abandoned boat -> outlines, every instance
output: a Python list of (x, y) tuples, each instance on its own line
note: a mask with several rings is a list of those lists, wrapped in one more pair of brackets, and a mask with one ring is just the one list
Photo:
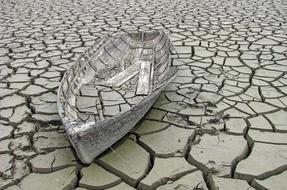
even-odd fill
[(175, 76), (176, 72), (176, 68), (170, 65), (170, 56), (172, 44), (166, 33), (162, 31), (148, 32), (128, 33), (124, 32), (117, 36), (101, 38), (95, 44), (79, 57), (75, 64), (67, 70), (62, 79), (58, 92), (58, 109), (68, 137), (76, 152), (80, 160), (84, 163), (90, 163), (100, 154), (111, 146), (129, 132), (151, 107), (163, 89)]

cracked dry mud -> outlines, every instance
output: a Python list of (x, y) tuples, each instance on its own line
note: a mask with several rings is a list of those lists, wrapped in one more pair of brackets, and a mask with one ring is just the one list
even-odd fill
[[(287, 157), (287, 10), (287, 1), (273, 0), (177, 0), (149, 1), (131, 0), (127, 1), (115, 0), (22, 0), (0, 1), (0, 27), (0, 189), (14, 190), (53, 189), (75, 189), (79, 190), (94, 189), (127, 190), (137, 189), (144, 190), (156, 189), (161, 190), (179, 189), (183, 190), (198, 189), (264, 189), (281, 190), (286, 187)], [(136, 30), (163, 29), (169, 33), (178, 54), (173, 56), (173, 63), (179, 70), (177, 77), (161, 95), (153, 107), (139, 124), (136, 129), (90, 165), (83, 165), (78, 162), (68, 142), (58, 115), (56, 101), (57, 88), (64, 72), (85, 49), (93, 44), (95, 39), (120, 29)]]

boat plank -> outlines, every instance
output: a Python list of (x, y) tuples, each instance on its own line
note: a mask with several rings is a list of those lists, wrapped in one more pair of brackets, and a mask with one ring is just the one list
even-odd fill
[(125, 82), (129, 80), (139, 73), (139, 66), (138, 64), (134, 64), (130, 66), (125, 70), (121, 72), (109, 79), (106, 83), (109, 86), (119, 87), (120, 86), (125, 83)]
[(139, 95), (148, 95), (150, 91), (151, 75), (151, 71), (152, 63), (147, 61), (139, 61), (135, 64), (139, 64), (140, 66), (139, 77), (137, 89), (136, 94)]

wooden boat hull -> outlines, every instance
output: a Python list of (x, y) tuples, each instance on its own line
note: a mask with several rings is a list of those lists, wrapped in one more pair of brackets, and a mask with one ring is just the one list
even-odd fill
[[(146, 34), (146, 37), (142, 36), (142, 39), (146, 38), (146, 42), (141, 40), (140, 47), (137, 39), (141, 33), (132, 33), (128, 35), (122, 35), (114, 41), (103, 39), (92, 48), (88, 49), (68, 71), (64, 75), (58, 91), (58, 107), (67, 135), (77, 154), (81, 162), (88, 164), (92, 162), (95, 158), (110, 147), (128, 133), (147, 112), (150, 109), (165, 86), (171, 82), (175, 76), (177, 69), (170, 66), (170, 61), (169, 56), (171, 44), (170, 40), (164, 32)], [(93, 90), (80, 105), (81, 100), (79, 96), (85, 95), (85, 91), (81, 91), (83, 86), (87, 89)], [(131, 98), (136, 98), (136, 102), (130, 102)], [(150, 48), (153, 43), (160, 45)], [(115, 113), (115, 108), (119, 108), (119, 112)], [(127, 39), (128, 43), (123, 40), (123, 38)], [(130, 56), (127, 61), (126, 55)], [(131, 52), (125, 54), (124, 51)], [(121, 71), (121, 66), (125, 67)], [(118, 95), (118, 99), (114, 97)], [(121, 107), (124, 105), (129, 107)]]

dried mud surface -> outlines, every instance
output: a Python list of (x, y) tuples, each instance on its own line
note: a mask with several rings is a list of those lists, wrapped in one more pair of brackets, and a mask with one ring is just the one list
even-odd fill
[[(59, 189), (98, 189), (121, 190), (137, 189), (141, 190), (204, 189), (282, 189), (286, 188), (287, 152), (287, 12), (287, 2), (276, 0), (195, 0), (191, 1), (183, 0), (144, 1), (136, 0), (21, 0), (0, 0), (0, 189), (14, 190)], [(133, 131), (124, 139), (90, 165), (83, 165), (77, 161), (64, 132), (57, 110), (56, 99), (58, 85), (65, 71), (86, 48), (91, 46), (97, 38), (109, 33), (121, 30), (138, 30), (163, 29), (168, 32), (178, 54), (173, 55), (172, 63), (179, 68), (178, 76), (164, 91), (153, 107)]]

